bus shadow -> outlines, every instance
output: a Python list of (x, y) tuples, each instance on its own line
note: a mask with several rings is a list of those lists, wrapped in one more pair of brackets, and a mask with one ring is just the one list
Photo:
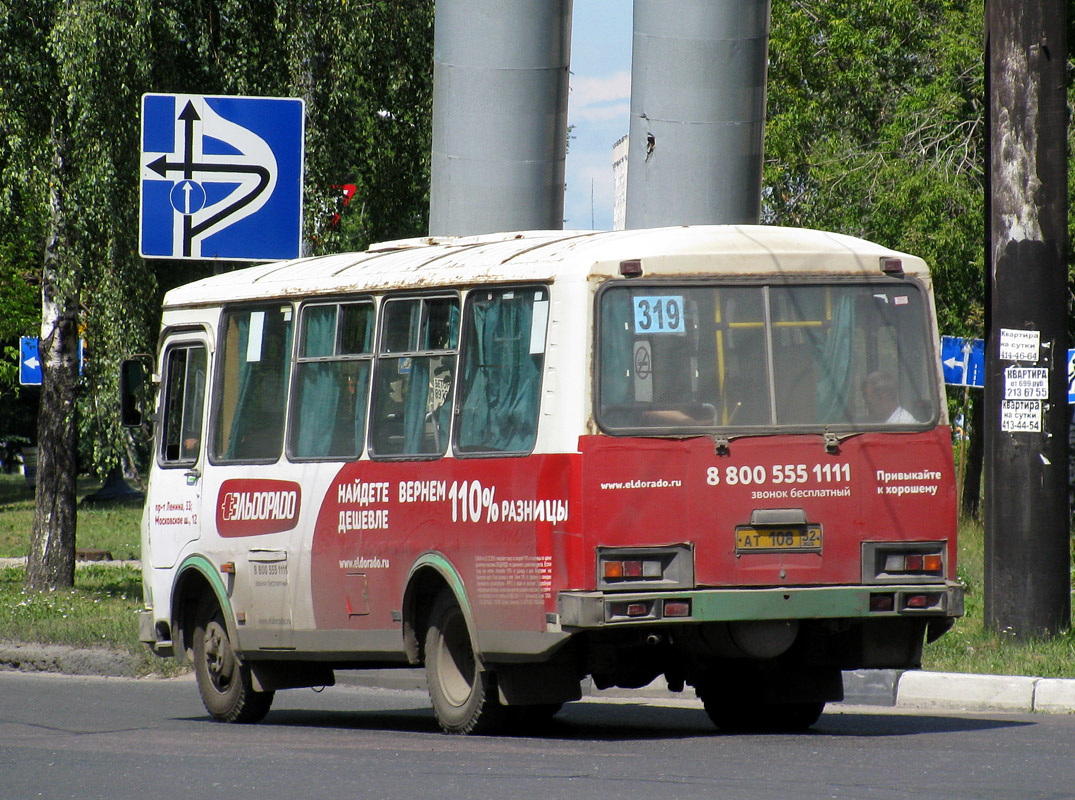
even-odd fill
[[(724, 732), (717, 729), (701, 709), (614, 704), (570, 704), (552, 719), (526, 722), (512, 721), (492, 738), (520, 739), (527, 738), (569, 742), (582, 741), (616, 742), (670, 740), (701, 737), (750, 736), (766, 739), (785, 736), (840, 739), (856, 737), (879, 738), (961, 733), (1023, 727), (1036, 724), (1032, 721), (1003, 717), (978, 717), (866, 712), (825, 714), (814, 727), (800, 733), (745, 734)], [(399, 710), (323, 710), (283, 709), (270, 711), (261, 726), (442, 735), (431, 709)]]

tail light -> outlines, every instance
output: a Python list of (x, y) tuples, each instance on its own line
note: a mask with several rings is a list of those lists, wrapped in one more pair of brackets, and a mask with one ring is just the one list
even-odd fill
[(946, 541), (932, 542), (865, 542), (862, 546), (862, 579), (864, 584), (907, 583), (935, 583), (944, 580), (947, 568)]
[(609, 591), (672, 590), (693, 588), (694, 577), (693, 548), (689, 545), (684, 544), (664, 547), (644, 548), (597, 548), (597, 589)]

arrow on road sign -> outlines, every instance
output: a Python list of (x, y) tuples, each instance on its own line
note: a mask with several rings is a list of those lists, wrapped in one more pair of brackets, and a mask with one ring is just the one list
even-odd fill
[(942, 336), (942, 364), (944, 368), (944, 380), (948, 385), (984, 387), (984, 342), (979, 339), (963, 339), (958, 337)]
[(168, 162), (166, 156), (162, 156), (146, 166), (151, 170), (165, 178), (169, 172), (182, 172), (185, 178), (189, 180), (195, 172), (237, 174), (254, 174), (258, 176), (258, 183), (252, 190), (218, 212), (197, 224), (192, 224), (192, 218), (189, 214), (184, 216), (183, 256), (191, 256), (193, 239), (208, 231), (257, 199), (269, 184), (270, 174), (268, 169), (260, 165), (220, 164), (190, 161), (178, 162)]
[(141, 168), (140, 251), (146, 257), (252, 260), (293, 258), (301, 251), (302, 147), (304, 108), (301, 100), (282, 98), (254, 98), (148, 94), (143, 97), (143, 134)]
[(20, 340), (20, 362), (19, 379), (20, 385), (42, 385), (42, 371), (39, 356), (39, 340), (37, 336), (22, 336)]
[(216, 213), (195, 225), (189, 212), (189, 194), (191, 190), (189, 183), (185, 190), (188, 198), (187, 212), (184, 216), (183, 245), (183, 255), (190, 257), (194, 238), (210, 230), (253, 202), (264, 192), (270, 181), (270, 172), (265, 166), (254, 164), (223, 163), (194, 161), (195, 123), (202, 119), (190, 100), (177, 118), (183, 122), (183, 150), (184, 156), (182, 161), (168, 161), (168, 155), (164, 154), (146, 166), (164, 179), (171, 172), (181, 172), (184, 180), (193, 180), (195, 173), (252, 174), (258, 176), (258, 183), (249, 191)]

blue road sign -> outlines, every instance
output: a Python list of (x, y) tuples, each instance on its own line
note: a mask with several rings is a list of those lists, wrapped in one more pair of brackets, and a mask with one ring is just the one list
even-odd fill
[(304, 104), (302, 99), (210, 96), (177, 94), (145, 94), (142, 99), (140, 254), (148, 258), (241, 260), (276, 260), (298, 257), (301, 244), (304, 147)]
[[(21, 336), (20, 341), (20, 362), (19, 377), (20, 385), (35, 386), (43, 385), (43, 370), (39, 352), (39, 336)], [(85, 340), (79, 340), (79, 373), (82, 374), (84, 366), (85, 350)]]
[(39, 337), (22, 336), (20, 340), (20, 360), (19, 381), (21, 385), (42, 385), (42, 369), (39, 357)]
[(984, 341), (980, 339), (965, 339), (949, 336), (942, 336), (942, 363), (945, 383), (950, 385), (976, 387), (980, 388), (984, 387)]

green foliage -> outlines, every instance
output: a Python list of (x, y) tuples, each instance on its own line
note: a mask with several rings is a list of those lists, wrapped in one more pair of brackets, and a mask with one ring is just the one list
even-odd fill
[(932, 644), (926, 645), (923, 655), (923, 669), (951, 672), (1075, 678), (1075, 630), (1069, 630), (1047, 639), (1015, 639), (1009, 634), (987, 629), (984, 618), (984, 531), (981, 522), (964, 519), (959, 529), (958, 577), (965, 587), (966, 616), (958, 621), (951, 631)]
[(925, 258), (934, 270), (940, 326), (945, 333), (982, 336), (984, 92), (982, 3), (969, 0), (891, 0), (885, 3), (856, 0), (774, 0), (772, 7), (764, 207), (766, 221), (827, 229), (860, 236)]
[[(432, 69), (432, 0), (353, 2), (327, 0), (281, 3), (258, 0), (132, 0), (123, 3), (94, 0), (0, 0), (0, 237), (0, 346), (10, 352), (20, 335), (35, 333), (41, 323), (38, 282), (49, 225), (50, 166), (55, 153), (64, 156), (58, 186), (65, 216), (60, 252), (62, 290), (80, 292), (87, 359), (80, 394), (80, 462), (103, 476), (117, 463), (134, 464), (141, 453), (116, 423), (118, 362), (126, 355), (153, 351), (163, 290), (206, 274), (212, 264), (143, 261), (137, 254), (140, 97), (145, 92), (303, 96), (307, 105), (305, 232), (312, 251), (360, 249), (376, 240), (423, 234), (427, 225)], [(0, 370), (0, 419), (17, 398), (11, 358)], [(345, 209), (341, 185), (357, 187)], [(37, 393), (22, 392), (23, 403)], [(19, 424), (31, 425), (24, 412)]]

